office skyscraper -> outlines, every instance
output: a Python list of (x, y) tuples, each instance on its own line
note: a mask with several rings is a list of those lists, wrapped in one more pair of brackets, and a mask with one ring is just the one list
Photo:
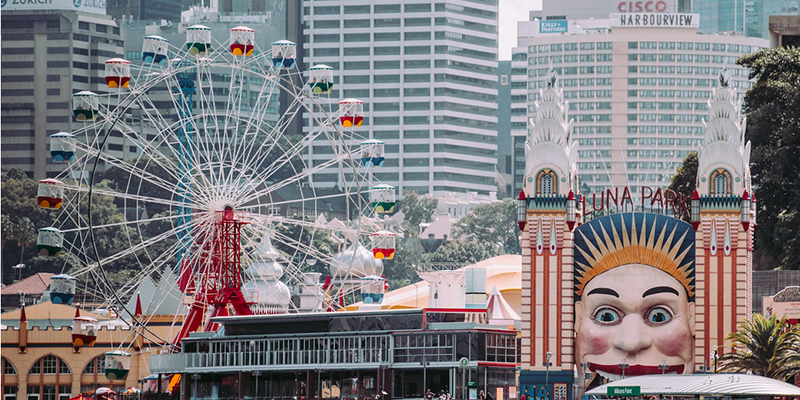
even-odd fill
[[(496, 142), (498, 6), (497, 0), (452, 0), (435, 4), (425, 0), (377, 1), (364, 0), (330, 1), (305, 0), (303, 4), (306, 41), (305, 70), (318, 63), (333, 67), (336, 86), (330, 96), (332, 100), (355, 98), (364, 101), (366, 118), (363, 126), (355, 131), (362, 137), (386, 142), (385, 166), (375, 170), (374, 179), (397, 187), (400, 194), (405, 190), (436, 194), (473, 191), (485, 194), (496, 191)], [(313, 175), (314, 184), (322, 187), (336, 185), (338, 174), (325, 172)], [(324, 160), (328, 155), (311, 153), (311, 159)]]

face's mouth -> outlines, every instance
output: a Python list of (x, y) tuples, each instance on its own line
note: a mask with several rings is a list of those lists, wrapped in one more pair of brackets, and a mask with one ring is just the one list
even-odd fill
[[(624, 373), (627, 376), (652, 375), (665, 373), (666, 374), (682, 374), (685, 368), (685, 365), (673, 365), (667, 366), (666, 370), (662, 372), (659, 366), (639, 365), (631, 365), (625, 368)], [(623, 372), (622, 368), (617, 365), (604, 365), (592, 363), (589, 363), (589, 368), (591, 371), (621, 376)]]

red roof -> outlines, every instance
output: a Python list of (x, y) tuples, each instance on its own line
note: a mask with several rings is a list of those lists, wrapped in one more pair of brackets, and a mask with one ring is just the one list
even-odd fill
[(0, 292), (1, 295), (16, 295), (20, 292), (27, 294), (40, 294), (48, 288), (50, 283), (50, 278), (56, 274), (50, 273), (37, 273), (20, 281), (2, 288)]

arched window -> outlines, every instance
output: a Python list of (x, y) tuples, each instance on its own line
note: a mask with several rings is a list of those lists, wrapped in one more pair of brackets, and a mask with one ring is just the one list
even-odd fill
[(725, 176), (722, 174), (718, 174), (715, 179), (714, 182), (715, 189), (715, 193), (719, 194), (720, 193), (726, 193), (727, 180)]
[(550, 169), (543, 169), (537, 174), (536, 181), (536, 195), (552, 195), (558, 193), (557, 181), (557, 177), (554, 171)]
[(105, 355), (100, 355), (89, 361), (85, 367), (82, 373), (85, 374), (92, 374), (105, 375)]
[(3, 364), (3, 374), (6, 375), (17, 375), (17, 373), (16, 369), (13, 364), (4, 357), (2, 358)]
[(552, 181), (552, 176), (548, 175), (544, 175), (542, 178), (541, 185), (541, 192), (547, 194), (552, 193), (553, 182)]
[(47, 355), (34, 362), (30, 369), (29, 374), (37, 374), (54, 375), (56, 374), (67, 375), (72, 373), (67, 363), (54, 355)]
[(710, 179), (710, 193), (713, 195), (728, 195), (732, 193), (732, 178), (730, 173), (724, 169), (720, 168), (712, 172)]

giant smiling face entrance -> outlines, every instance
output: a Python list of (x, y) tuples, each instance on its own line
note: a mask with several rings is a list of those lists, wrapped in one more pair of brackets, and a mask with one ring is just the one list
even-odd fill
[(695, 235), (691, 225), (677, 219), (657, 214), (623, 213), (600, 218), (576, 228), (574, 245), (575, 265), (575, 359), (585, 363), (590, 372), (614, 380), (626, 376), (667, 373), (692, 373), (694, 369), (694, 341), (695, 317), (694, 280)]

